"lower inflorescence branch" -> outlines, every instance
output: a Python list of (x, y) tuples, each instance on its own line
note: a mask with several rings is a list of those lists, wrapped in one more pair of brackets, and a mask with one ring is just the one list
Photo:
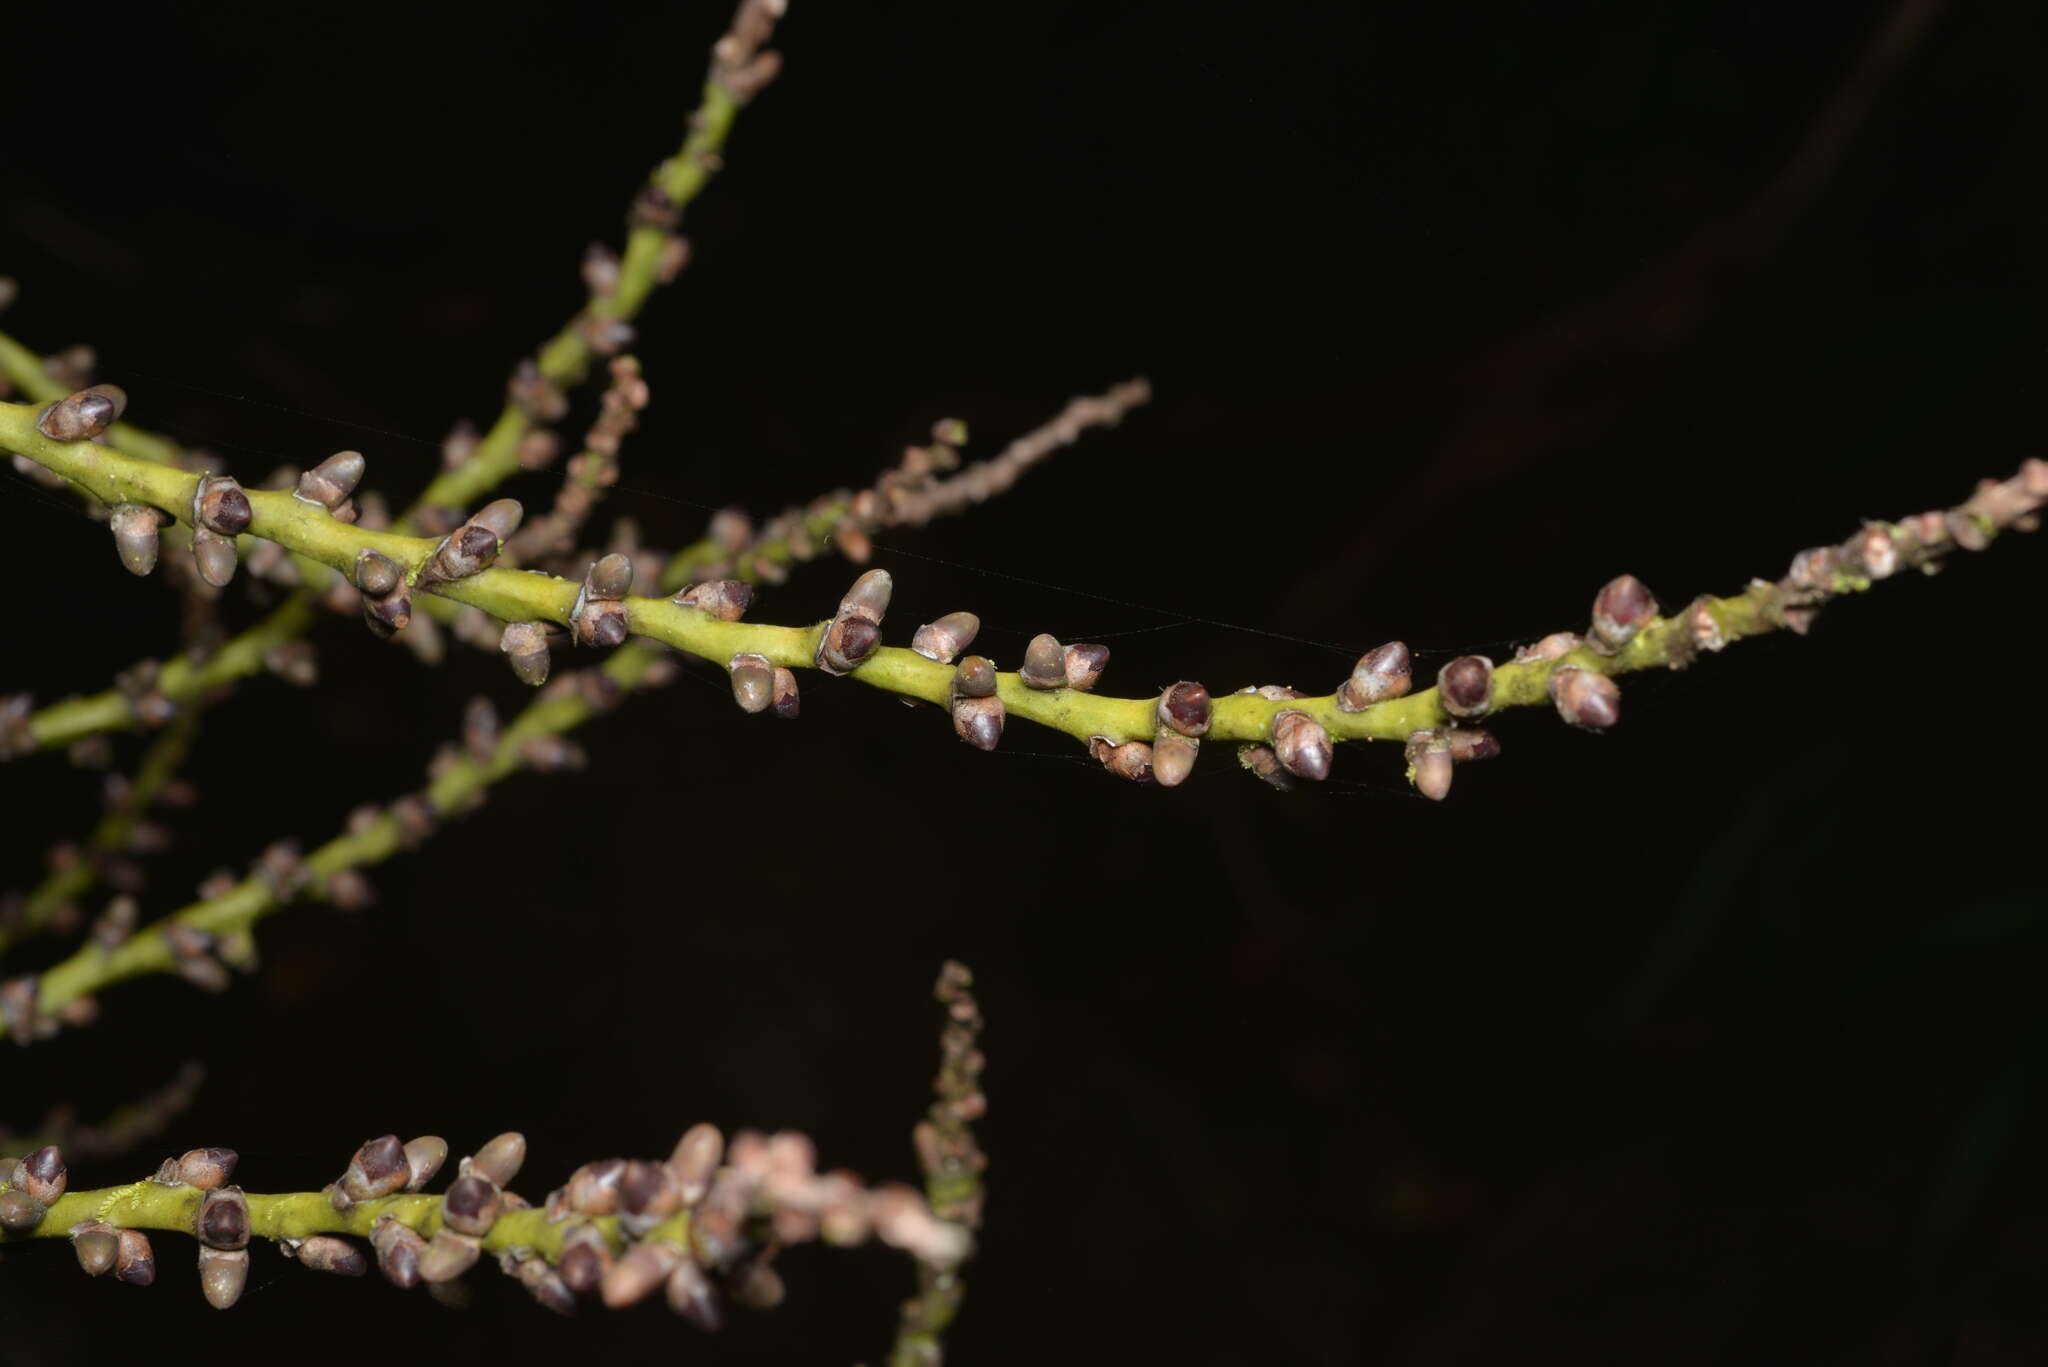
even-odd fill
[(152, 1177), (122, 1186), (73, 1192), (64, 1153), (54, 1144), (0, 1162), (0, 1244), (39, 1238), (69, 1238), (82, 1271), (135, 1285), (151, 1285), (159, 1270), (151, 1232), (176, 1232), (196, 1239), (201, 1293), (218, 1309), (234, 1306), (248, 1285), (251, 1245), (264, 1240), (311, 1270), (361, 1277), (372, 1265), (400, 1288), (451, 1283), (489, 1256), (548, 1308), (569, 1314), (587, 1296), (619, 1309), (663, 1290), (672, 1308), (704, 1329), (718, 1328), (726, 1301), (763, 1308), (782, 1298), (773, 1258), (787, 1245), (818, 1240), (844, 1246), (876, 1240), (936, 1267), (954, 1267), (972, 1249), (969, 1231), (937, 1216), (922, 1194), (905, 1185), (866, 1186), (848, 1172), (818, 1172), (814, 1145), (803, 1134), (740, 1132), (728, 1146), (717, 1128), (702, 1123), (685, 1132), (666, 1161), (612, 1159), (584, 1165), (537, 1205), (510, 1189), (527, 1156), (524, 1136), (507, 1131), (462, 1160), (443, 1195), (424, 1194), (451, 1151), (438, 1136), (381, 1136), (358, 1147), (340, 1177), (320, 1191), (258, 1195), (232, 1184), (239, 1157), (229, 1148), (201, 1148), (165, 1161)]

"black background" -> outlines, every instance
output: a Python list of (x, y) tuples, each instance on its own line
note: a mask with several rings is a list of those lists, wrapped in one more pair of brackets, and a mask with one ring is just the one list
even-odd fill
[[(740, 717), (706, 667), (586, 728), (587, 772), (506, 782), (485, 810), (375, 873), (381, 904), (359, 919), (308, 908), (264, 926), (262, 971), (215, 1000), (166, 980), (111, 991), (102, 1023), (0, 1062), (0, 1121), (22, 1127), (60, 1098), (96, 1115), (200, 1056), (210, 1071), (196, 1106), (147, 1150), (76, 1180), (124, 1181), (188, 1144), (235, 1145), (251, 1190), (317, 1187), (371, 1133), (527, 1131), (535, 1196), (588, 1157), (662, 1153), (690, 1121), (806, 1129), (831, 1163), (903, 1179), (934, 1053), (930, 980), (946, 955), (974, 965), (989, 1018), (989, 1228), (953, 1344), (958, 1362), (2027, 1361), (2042, 1357), (2047, 954), (2034, 698), (2044, 547), (2022, 540), (1829, 610), (1810, 639), (1758, 640), (1681, 676), (1625, 680), (1625, 724), (1591, 738), (1534, 713), (1501, 719), (1505, 751), (1438, 806), (1408, 795), (1392, 747), (1345, 748), (1328, 785), (1280, 796), (1213, 750), (1179, 792), (1129, 789), (1022, 723), (987, 757), (882, 694), (809, 677), (798, 724)], [(638, 347), (655, 395), (611, 508), (675, 545), (730, 501), (763, 513), (876, 472), (943, 414), (967, 418), (983, 455), (1078, 394), (1145, 372), (1159, 399), (968, 519), (882, 539), (898, 587), (890, 632), (968, 606), (1006, 666), (1039, 629), (1114, 647), (1104, 690), (1141, 695), (1177, 678), (1331, 688), (1358, 650), (1399, 635), (1436, 663), (1579, 624), (1598, 584), (1628, 569), (1673, 602), (1778, 574), (1796, 548), (1962, 496), (2040, 449), (2048, 105), (2041, 15), (2017, 2), (1937, 15), (1887, 80), (1852, 75), (1887, 5), (1342, 6), (797, 4), (780, 37), (788, 69), (738, 125), (724, 172), (687, 214), (696, 262), (646, 313)], [(138, 420), (221, 452), (248, 479), (352, 445), (397, 502), (429, 479), (448, 422), (495, 413), (504, 370), (578, 305), (577, 258), (680, 135), (723, 4), (649, 7), (163, 6), (147, 17), (10, 14), (0, 266), (24, 287), (1, 326), (35, 347), (93, 342)], [(201, 1303), (181, 1238), (151, 1291), (87, 1282), (58, 1245), (9, 1252), (0, 1286), (8, 1362), (110, 1361), (180, 1345), (235, 1357), (548, 1361), (599, 1353), (827, 1363), (881, 1356), (909, 1273), (896, 1255), (800, 1249), (785, 1258), (791, 1302), (705, 1343), (659, 1308), (558, 1321), (491, 1276), (465, 1316), (379, 1285), (322, 1281), (260, 1251), (249, 1295), (226, 1317)], [(322, 624), (318, 691), (258, 679), (209, 717), (177, 852), (158, 861), (150, 915), (280, 835), (325, 840), (355, 803), (406, 791), (474, 692), (521, 702), (503, 664), (464, 653), (434, 672), (339, 621)], [(121, 574), (99, 528), (10, 475), (0, 505), (15, 604), (2, 684), (54, 698), (177, 645), (172, 599)], [(31, 883), (44, 846), (86, 829), (96, 778), (45, 756), (7, 768), (6, 880)], [(828, 561), (761, 598), (763, 621), (825, 616), (850, 573)]]

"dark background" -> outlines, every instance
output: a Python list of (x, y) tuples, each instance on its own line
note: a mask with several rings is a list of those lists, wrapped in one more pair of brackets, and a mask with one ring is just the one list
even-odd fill
[[(1392, 747), (1344, 748), (1330, 783), (1283, 797), (1213, 750), (1177, 793), (1119, 785), (1060, 737), (1018, 723), (991, 757), (879, 693), (809, 678), (798, 724), (739, 717), (706, 667), (586, 728), (587, 772), (507, 781), (483, 811), (375, 873), (381, 905), (360, 918), (300, 909), (263, 927), (264, 967), (219, 1000), (166, 980), (111, 991), (101, 1025), (4, 1058), (0, 1122), (23, 1127), (62, 1098), (97, 1116), (199, 1056), (210, 1070), (195, 1106), (141, 1152), (76, 1177), (126, 1181), (188, 1144), (233, 1144), (252, 1190), (317, 1187), (371, 1133), (527, 1131), (535, 1196), (589, 1157), (663, 1153), (690, 1121), (806, 1129), (831, 1163), (903, 1179), (935, 1051), (929, 983), (946, 955), (974, 965), (989, 1018), (989, 1227), (954, 1344), (958, 1362), (2040, 1361), (2048, 1229), (2042, 753), (2031, 708), (2048, 547), (2022, 539), (1828, 610), (1811, 638), (1754, 641), (1683, 676), (1626, 679), (1624, 726), (1592, 738), (1535, 713), (1500, 720), (1505, 751), (1437, 806), (1408, 795)], [(1326, 692), (1360, 649), (1397, 635), (1440, 660), (1579, 625), (1600, 582), (1632, 570), (1672, 603), (1778, 574), (1798, 547), (1962, 496), (2041, 450), (2048, 29), (2034, 6), (1664, 4), (1542, 7), (796, 3), (780, 39), (789, 67), (737, 127), (725, 171), (687, 215), (696, 263), (649, 308), (638, 347), (655, 395), (612, 508), (674, 545), (728, 501), (762, 512), (873, 475), (942, 414), (967, 418), (985, 455), (1075, 395), (1145, 372), (1159, 399), (972, 517), (882, 541), (898, 586), (890, 633), (964, 605), (1006, 666), (1039, 629), (1114, 647), (1105, 691), (1282, 681)], [(0, 327), (44, 350), (89, 340), (141, 421), (221, 452), (248, 479), (352, 445), (400, 503), (429, 478), (448, 422), (495, 413), (506, 368), (578, 305), (577, 258), (679, 136), (724, 4), (649, 7), (164, 6), (151, 15), (10, 15), (0, 265), (24, 290)], [(890, 1253), (791, 1252), (789, 1304), (706, 1343), (659, 1309), (556, 1320), (491, 1276), (465, 1316), (381, 1285), (322, 1281), (261, 1252), (245, 1302), (222, 1318), (196, 1295), (188, 1241), (166, 1236), (155, 1289), (88, 1283), (59, 1245), (8, 1253), (0, 1294), (8, 1362), (114, 1361), (179, 1344), (217, 1355), (527, 1361), (613, 1354), (835, 1364), (883, 1354), (909, 1270)], [(405, 792), (475, 691), (519, 705), (503, 665), (465, 652), (431, 672), (341, 621), (322, 625), (319, 691), (259, 679), (209, 718), (177, 851), (154, 862), (153, 916), (282, 834), (323, 841), (355, 803)], [(9, 475), (0, 505), (16, 597), (3, 680), (52, 699), (177, 645), (169, 593), (122, 575), (100, 529)], [(96, 778), (45, 756), (7, 768), (6, 881), (32, 883), (43, 847), (87, 828)], [(762, 596), (763, 621), (825, 616), (850, 573), (831, 561)]]

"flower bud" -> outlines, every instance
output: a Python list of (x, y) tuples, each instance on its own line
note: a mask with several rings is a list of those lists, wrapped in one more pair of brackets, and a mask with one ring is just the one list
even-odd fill
[(1275, 715), (1271, 727), (1272, 753), (1288, 772), (1302, 778), (1318, 781), (1327, 778), (1330, 770), (1333, 746), (1328, 731), (1305, 712), (1290, 710)]
[(700, 1267), (692, 1259), (681, 1259), (670, 1274), (666, 1286), (666, 1299), (672, 1310), (703, 1331), (714, 1332), (723, 1326), (723, 1314), (718, 1295)]
[(538, 1255), (515, 1259), (508, 1269), (529, 1292), (538, 1304), (558, 1314), (571, 1315), (575, 1310), (575, 1295), (559, 1272)]
[(724, 1138), (716, 1125), (700, 1123), (693, 1126), (681, 1136), (668, 1161), (670, 1171), (676, 1181), (684, 1204), (693, 1205), (702, 1199), (724, 1156)]
[(240, 1298), (246, 1286), (251, 1257), (245, 1249), (231, 1251), (203, 1246), (199, 1251), (198, 1263), (202, 1293), (209, 1304), (215, 1308), (224, 1310), (232, 1307)]
[(997, 672), (990, 660), (980, 656), (969, 656), (961, 661), (956, 669), (952, 687), (956, 694), (966, 697), (986, 697), (994, 695), (997, 689)]
[(220, 536), (232, 538), (246, 531), (253, 518), (253, 511), (247, 495), (235, 480), (227, 476), (203, 474), (195, 486), (192, 507), (192, 521), (195, 527), (203, 528)]
[(590, 566), (571, 613), (571, 626), (577, 640), (584, 644), (611, 648), (623, 643), (628, 633), (625, 610), (620, 602), (632, 586), (633, 567), (629, 556), (615, 552), (604, 557)]
[(1595, 600), (1589, 640), (1595, 650), (1603, 654), (1614, 654), (1624, 648), (1657, 613), (1658, 605), (1648, 589), (1632, 575), (1624, 574), (1611, 581), (1601, 589)]
[(1421, 795), (1432, 800), (1443, 800), (1450, 791), (1454, 762), (1448, 740), (1436, 732), (1420, 731), (1410, 735), (1407, 743), (1408, 777)]
[(626, 1163), (619, 1182), (620, 1227), (633, 1238), (643, 1236), (656, 1225), (681, 1210), (683, 1206), (680, 1187), (670, 1170), (663, 1164), (637, 1160)]
[[(348, 1202), (367, 1201), (396, 1193), (404, 1188), (410, 1176), (410, 1166), (405, 1148), (395, 1135), (388, 1134), (366, 1142), (354, 1154), (335, 1190)], [(342, 1202), (336, 1201), (337, 1209), (346, 1209)]]
[(443, 1198), (442, 1213), (447, 1227), (463, 1234), (479, 1236), (486, 1234), (495, 1222), (500, 1212), (499, 1191), (494, 1185), (480, 1176), (472, 1174), (460, 1177), (449, 1187)]
[(385, 1216), (372, 1227), (370, 1239), (380, 1272), (397, 1287), (408, 1290), (420, 1281), (420, 1259), (427, 1242), (413, 1229), (394, 1218)]
[(192, 537), (192, 552), (197, 573), (203, 582), (215, 588), (225, 587), (233, 579), (238, 562), (237, 548), (233, 538), (219, 535), (204, 528), (195, 528)]
[(1295, 785), (1294, 778), (1280, 762), (1272, 746), (1264, 744), (1250, 744), (1240, 747), (1239, 756), (1240, 764), (1263, 781), (1281, 792), (1293, 791)]
[(1349, 678), (1336, 692), (1337, 704), (1341, 710), (1354, 713), (1378, 702), (1406, 695), (1411, 685), (1412, 657), (1404, 642), (1394, 641), (1384, 644), (1365, 654), (1357, 661)]
[(113, 509), (110, 516), (110, 524), (119, 558), (125, 569), (138, 576), (148, 575), (153, 569), (158, 559), (160, 514), (153, 508), (135, 504), (120, 504)]
[(680, 605), (696, 607), (722, 621), (733, 622), (740, 621), (753, 599), (753, 587), (742, 579), (723, 579), (689, 586), (675, 596), (673, 601)]
[(1066, 682), (1065, 659), (1065, 647), (1051, 634), (1041, 634), (1034, 637), (1028, 645), (1019, 672), (1021, 681), (1028, 687), (1039, 690), (1051, 690), (1064, 687)]
[(1615, 725), (1619, 717), (1619, 690), (1613, 680), (1598, 672), (1567, 666), (1555, 670), (1548, 678), (1547, 688), (1560, 716), (1570, 725), (1591, 730), (1604, 730)]
[(247, 1245), (249, 1238), (249, 1213), (246, 1199), (240, 1188), (229, 1186), (205, 1192), (197, 1211), (194, 1223), (195, 1237), (208, 1247), (220, 1249), (241, 1249)]
[(1556, 660), (1583, 646), (1583, 639), (1571, 632), (1555, 632), (1530, 645), (1518, 647), (1514, 659), (1516, 663)]
[(821, 637), (815, 660), (817, 667), (830, 674), (845, 675), (859, 667), (879, 644), (880, 632), (877, 623), (865, 617), (841, 615), (828, 624)]
[(438, 1172), (446, 1160), (449, 1149), (446, 1140), (436, 1135), (424, 1135), (407, 1142), (404, 1146), (407, 1174), (405, 1190), (415, 1192), (421, 1190)]
[(1165, 788), (1177, 786), (1187, 779), (1198, 752), (1199, 740), (1170, 731), (1163, 731), (1156, 736), (1152, 746), (1151, 767), (1154, 781)]
[(409, 585), (401, 583), (392, 591), (381, 597), (363, 596), (362, 608), (365, 621), (373, 633), (381, 639), (387, 639), (409, 626), (412, 619), (412, 592)]
[(874, 568), (859, 576), (842, 600), (839, 609), (840, 614), (864, 617), (879, 624), (884, 618), (892, 596), (893, 580), (888, 571)]
[(951, 664), (972, 642), (978, 633), (980, 623), (977, 614), (961, 611), (947, 614), (933, 622), (920, 626), (913, 636), (910, 648), (916, 653), (941, 664)]
[(566, 1188), (566, 1198), (570, 1209), (580, 1214), (594, 1216), (612, 1215), (617, 1211), (617, 1185), (624, 1166), (623, 1160), (614, 1159), (585, 1164), (572, 1173)]
[(1438, 676), (1439, 700), (1446, 712), (1457, 718), (1475, 718), (1485, 715), (1492, 707), (1493, 663), (1484, 656), (1467, 655), (1455, 658), (1442, 667)]
[(1484, 727), (1460, 726), (1448, 730), (1445, 735), (1453, 761), (1460, 764), (1497, 757), (1501, 749), (1498, 739)]
[(238, 1161), (238, 1154), (232, 1149), (210, 1147), (189, 1150), (177, 1160), (176, 1177), (182, 1183), (206, 1191), (218, 1190), (228, 1182)]
[(728, 664), (734, 700), (745, 713), (754, 714), (767, 710), (773, 701), (774, 683), (774, 667), (765, 656), (752, 653), (735, 654)]
[(1889, 527), (1881, 524), (1869, 524), (1847, 546), (1848, 558), (1864, 576), (1874, 581), (1887, 578), (1896, 572), (1900, 563), (1899, 549)]
[(418, 1277), (430, 1285), (454, 1281), (474, 1267), (480, 1256), (480, 1245), (469, 1237), (444, 1229), (430, 1240), (418, 1256)]
[(71, 1235), (75, 1253), (81, 1268), (89, 1276), (98, 1277), (113, 1269), (119, 1253), (118, 1231), (104, 1224), (92, 1223), (74, 1229)]
[(1000, 698), (993, 695), (977, 697), (960, 694), (956, 691), (951, 701), (950, 710), (956, 736), (982, 752), (993, 751), (1000, 742), (1006, 717), (1006, 709)]
[(1718, 652), (1726, 646), (1727, 642), (1714, 611), (1712, 600), (1704, 595), (1695, 599), (1686, 609), (1683, 620), (1689, 638), (1694, 649)]
[(525, 1160), (528, 1146), (524, 1135), (519, 1132), (503, 1132), (488, 1142), (463, 1164), (463, 1171), (481, 1176), (501, 1188), (508, 1186), (516, 1177)]
[(1114, 775), (1132, 781), (1145, 783), (1154, 782), (1152, 747), (1143, 741), (1131, 741), (1120, 744), (1109, 741), (1105, 736), (1091, 737), (1089, 744), (1090, 754)]
[(1211, 723), (1211, 700), (1208, 691), (1199, 683), (1184, 681), (1173, 685), (1161, 695), (1157, 708), (1160, 721), (1184, 737), (1199, 737), (1207, 733)]
[(356, 587), (365, 595), (375, 598), (386, 596), (399, 586), (404, 576), (401, 567), (393, 560), (374, 550), (366, 548), (359, 552), (354, 565), (353, 577)]
[(1086, 691), (1093, 688), (1107, 664), (1110, 654), (1109, 648), (1098, 644), (1069, 645), (1064, 651), (1062, 666), (1066, 686), (1079, 691)]
[(593, 1225), (577, 1223), (564, 1232), (559, 1260), (559, 1270), (566, 1285), (577, 1294), (588, 1294), (597, 1290), (613, 1261), (609, 1246), (602, 1233)]
[(797, 680), (792, 671), (783, 667), (777, 667), (774, 671), (771, 709), (777, 718), (785, 720), (796, 719), (800, 710), (800, 696)]
[(117, 1280), (130, 1285), (147, 1286), (153, 1283), (156, 1273), (156, 1266), (152, 1248), (146, 1235), (139, 1230), (123, 1229), (118, 1232), (118, 1248), (114, 1269)]
[(70, 442), (89, 440), (103, 434), (125, 411), (127, 396), (119, 386), (100, 384), (70, 395), (46, 408), (38, 418), (37, 429), (52, 440)]
[(344, 1239), (325, 1235), (315, 1235), (298, 1242), (294, 1252), (289, 1242), (283, 1247), (307, 1269), (351, 1277), (363, 1276), (367, 1270), (367, 1261), (360, 1249)]
[(365, 473), (366, 461), (359, 451), (345, 450), (327, 458), (298, 478), (293, 496), (333, 512), (352, 494)]
[(46, 1215), (45, 1206), (19, 1188), (11, 1187), (0, 1193), (0, 1229), (12, 1234), (23, 1234), (35, 1228)]
[(1785, 586), (1797, 592), (1825, 594), (1831, 590), (1837, 567), (1837, 554), (1834, 547), (1816, 547), (1803, 550), (1796, 554), (1785, 577)]
[(65, 1193), (68, 1180), (68, 1170), (61, 1151), (56, 1145), (45, 1145), (19, 1160), (13, 1174), (14, 1184), (32, 1199), (46, 1206), (55, 1202)]
[(601, 1298), (607, 1307), (617, 1309), (635, 1303), (662, 1286), (682, 1259), (682, 1252), (673, 1245), (657, 1242), (642, 1242), (634, 1246), (607, 1271), (600, 1286)]
[(531, 687), (537, 687), (546, 681), (549, 672), (550, 658), (546, 626), (537, 622), (514, 622), (506, 625), (499, 639), (499, 649), (505, 653), (516, 678)]

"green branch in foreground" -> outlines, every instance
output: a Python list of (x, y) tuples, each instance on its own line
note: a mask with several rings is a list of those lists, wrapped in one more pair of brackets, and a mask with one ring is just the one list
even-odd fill
[[(540, 414), (554, 412), (563, 388), (582, 382), (594, 357), (615, 351), (655, 288), (673, 278), (685, 256), (674, 230), (683, 208), (693, 201), (712, 175), (740, 110), (772, 79), (780, 63), (775, 52), (761, 50), (783, 8), (782, 0), (742, 0), (727, 32), (715, 46), (700, 105), (689, 118), (689, 133), (679, 153), (654, 169), (636, 204), (623, 256), (594, 253), (584, 272), (592, 290), (585, 307), (540, 349), (530, 372), (515, 377), (512, 393), (491, 428), (463, 460), (437, 477), (397, 522), (401, 531), (482, 497), (520, 469), (520, 453)], [(154, 691), (170, 703), (185, 704), (262, 671), (272, 650), (309, 629), (317, 594), (299, 589), (259, 622), (196, 663), (181, 656), (159, 662)], [(124, 693), (109, 691), (56, 703), (30, 716), (25, 740), (38, 750), (63, 746), (90, 735), (132, 729), (142, 723)], [(0, 370), (37, 402), (50, 403), (66, 394), (32, 351), (0, 333)], [(115, 448), (160, 464), (176, 464), (177, 443), (126, 422), (115, 422), (109, 433)], [(11, 753), (4, 717), (0, 717), (0, 759)]]
[[(781, 1290), (771, 1260), (783, 1245), (814, 1240), (852, 1246), (873, 1238), (935, 1265), (955, 1266), (972, 1247), (966, 1229), (937, 1218), (920, 1192), (901, 1184), (867, 1188), (844, 1172), (818, 1173), (813, 1145), (803, 1135), (741, 1132), (728, 1148), (716, 1127), (700, 1124), (685, 1133), (666, 1162), (614, 1159), (584, 1165), (537, 1207), (508, 1188), (525, 1160), (526, 1140), (514, 1131), (499, 1135), (462, 1162), (443, 1196), (422, 1194), (450, 1152), (445, 1140), (426, 1135), (404, 1144), (391, 1134), (364, 1143), (337, 1181), (320, 1191), (257, 1195), (228, 1184), (239, 1159), (231, 1149), (197, 1149), (165, 1162), (154, 1177), (117, 1187), (71, 1192), (64, 1155), (53, 1145), (0, 1164), (0, 1245), (39, 1238), (69, 1238), (84, 1271), (143, 1286), (156, 1280), (156, 1259), (147, 1231), (179, 1232), (198, 1240), (201, 1290), (218, 1309), (233, 1306), (247, 1284), (250, 1243), (265, 1239), (312, 1269), (361, 1276), (372, 1260), (399, 1287), (453, 1282), (490, 1254), (549, 1308), (569, 1313), (580, 1295), (597, 1294), (609, 1308), (628, 1306), (665, 1287), (671, 1307), (706, 1328), (717, 1327), (725, 1294), (751, 1306), (772, 1303)], [(369, 1257), (344, 1235), (370, 1240)]]
[[(250, 492), (247, 531), (347, 574), (366, 551), (386, 558), (410, 584), (472, 606), (508, 623), (545, 622), (576, 627), (580, 639), (603, 640), (629, 631), (721, 665), (844, 673), (870, 686), (951, 709), (964, 738), (986, 749), (1006, 716), (1022, 717), (1087, 743), (1113, 771), (1170, 785), (1184, 780), (1202, 738), (1247, 743), (1246, 764), (1275, 775), (1314, 778), (1327, 772), (1332, 742), (1373, 739), (1410, 741), (1412, 774), (1426, 795), (1442, 796), (1453, 759), (1490, 753), (1498, 747), (1475, 739), (1470, 722), (1503, 708), (1553, 703), (1574, 724), (1601, 730), (1619, 715), (1610, 676), (1651, 668), (1683, 668), (1702, 651), (1783, 627), (1804, 628), (1822, 603), (1907, 568), (1929, 566), (1956, 548), (1981, 550), (2005, 527), (2029, 528), (2048, 489), (2048, 462), (2031, 460), (2009, 481), (1988, 481), (1960, 508), (1866, 527), (1846, 544), (1803, 551), (1780, 582), (1755, 581), (1740, 596), (1696, 599), (1674, 617), (1662, 617), (1647, 590), (1626, 575), (1601, 592), (1590, 637), (1560, 635), (1498, 667), (1476, 655), (1453, 660), (1439, 675), (1440, 686), (1410, 694), (1405, 662), (1389, 673), (1379, 651), (1365, 657), (1343, 690), (1317, 698), (1270, 686), (1219, 698), (1190, 682), (1150, 698), (1107, 698), (1061, 683), (1078, 677), (1070, 650), (1062, 673), (1056, 640), (1035, 640), (1021, 673), (997, 673), (979, 656), (961, 662), (877, 644), (890, 589), (887, 573), (871, 570), (829, 622), (792, 628), (728, 621), (680, 601), (628, 596), (617, 588), (631, 567), (604, 562), (584, 586), (543, 574), (485, 567), (498, 549), (474, 521), (456, 533), (475, 548), (457, 559), (458, 578), (436, 554), (448, 543), (363, 530), (283, 493)], [(38, 432), (32, 408), (0, 404), (0, 446), (30, 457), (110, 503), (140, 503), (189, 519), (196, 479), (91, 442), (57, 442)], [(1114, 422), (1122, 409), (1098, 399), (1094, 421)]]

